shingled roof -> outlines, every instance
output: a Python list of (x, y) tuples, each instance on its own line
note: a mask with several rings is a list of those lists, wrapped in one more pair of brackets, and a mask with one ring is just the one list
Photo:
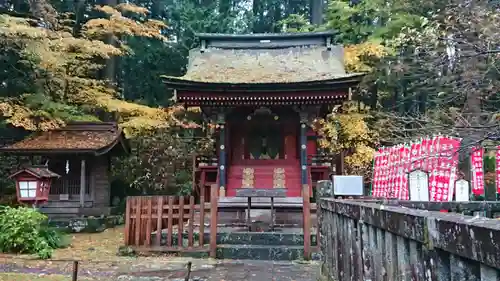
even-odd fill
[(198, 83), (237, 84), (283, 84), (340, 80), (350, 78), (358, 80), (364, 74), (356, 73), (346, 73), (343, 60), (343, 47), (330, 45), (329, 41), (333, 33), (280, 34), (229, 35), (215, 35), (205, 34), (200, 36), (202, 47), (190, 51), (187, 73), (181, 77), (164, 77), (167, 84), (182, 84), (188, 82)]
[(116, 123), (78, 122), (68, 124), (68, 125), (60, 129), (43, 132), (39, 132), (19, 142), (0, 148), (0, 152), (23, 153), (37, 153), (41, 154), (54, 153), (87, 153), (96, 155), (102, 155), (117, 147), (123, 152), (129, 153), (129, 148), (123, 133), (118, 127)]
[(24, 167), (18, 171), (8, 177), (12, 178), (24, 172), (28, 173), (38, 178), (58, 178), (61, 176), (60, 175), (56, 173), (51, 171), (47, 166), (43, 165), (36, 165), (38, 166), (32, 165), (34, 166), (28, 166)]

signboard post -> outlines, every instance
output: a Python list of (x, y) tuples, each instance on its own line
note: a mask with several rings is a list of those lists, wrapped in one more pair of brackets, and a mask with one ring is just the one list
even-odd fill
[(429, 194), (428, 181), (429, 177), (427, 173), (421, 170), (414, 170), (409, 173), (409, 193), (410, 201), (429, 201)]
[(333, 175), (333, 192), (335, 196), (363, 196), (363, 176), (355, 176), (353, 175), (347, 176)]
[(455, 201), (460, 202), (466, 202), (470, 201), (470, 191), (469, 182), (463, 179), (462, 179), (455, 181)]

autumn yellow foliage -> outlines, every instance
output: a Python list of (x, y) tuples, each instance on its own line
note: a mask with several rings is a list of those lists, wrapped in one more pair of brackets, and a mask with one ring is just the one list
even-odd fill
[(131, 4), (122, 4), (114, 8), (107, 6), (96, 6), (96, 9), (105, 13), (110, 17), (106, 18), (90, 19), (84, 26), (84, 36), (89, 39), (107, 40), (107, 36), (113, 36), (114, 41), (121, 43), (120, 38), (125, 35), (128, 36), (140, 36), (154, 38), (161, 40), (167, 40), (161, 33), (161, 29), (167, 27), (162, 21), (154, 20), (148, 20), (144, 22), (140, 22), (126, 17), (118, 10), (125, 12), (132, 12), (145, 15), (148, 10)]
[[(119, 40), (123, 36), (132, 35), (166, 40), (159, 31), (165, 26), (162, 22), (148, 20), (140, 21), (123, 16), (122, 12), (134, 13), (144, 15), (148, 13), (145, 9), (129, 4), (121, 4), (114, 8), (106, 6), (95, 7), (109, 16), (90, 20), (83, 25), (81, 37), (75, 37), (64, 28), (53, 30), (38, 26), (32, 20), (4, 15), (0, 15), (0, 45), (7, 50), (17, 52), (20, 58), (30, 63), (35, 79), (36, 90), (18, 96), (0, 97), (0, 115), (10, 124), (30, 130), (49, 130), (63, 125), (68, 121), (82, 120), (93, 121), (98, 120), (94, 113), (101, 111), (110, 113), (116, 117), (127, 134), (131, 135), (138, 130), (162, 128), (182, 123), (176, 116), (182, 115), (183, 109), (178, 107), (170, 109), (149, 107), (120, 99), (116, 88), (99, 74), (100, 70), (106, 67), (106, 62), (117, 56), (128, 55), (127, 46)], [(109, 35), (116, 39), (115, 44), (108, 44)]]
[(373, 62), (373, 60), (377, 60), (387, 55), (389, 50), (386, 47), (375, 41), (368, 41), (363, 43), (354, 45), (349, 45), (344, 48), (344, 60), (346, 71), (351, 72), (368, 72), (372, 70), (371, 62)]
[(377, 141), (377, 134), (368, 127), (367, 120), (369, 117), (369, 108), (355, 102), (347, 102), (330, 114), (324, 119), (317, 119), (313, 127), (321, 137), (319, 141), (320, 146), (334, 153), (347, 152), (344, 159), (346, 166), (347, 172), (351, 174), (365, 174), (370, 168), (375, 150), (374, 146)]
[[(347, 173), (365, 175), (370, 171), (376, 144), (378, 140), (378, 134), (370, 129), (367, 122), (369, 116), (369, 108), (358, 102), (346, 102), (342, 106), (337, 108), (325, 118), (316, 120), (314, 127), (321, 137), (319, 141), (320, 146), (333, 153), (347, 152), (346, 157), (344, 159)], [(388, 54), (387, 48), (377, 42), (368, 41), (363, 43), (354, 45), (349, 45), (344, 48), (344, 59), (345, 67), (347, 72), (368, 72), (372, 71), (372, 66), (374, 62), (382, 58)]]

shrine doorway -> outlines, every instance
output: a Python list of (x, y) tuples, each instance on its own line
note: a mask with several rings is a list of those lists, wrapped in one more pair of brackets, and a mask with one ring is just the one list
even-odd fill
[(247, 129), (245, 138), (246, 142), (245, 141), (246, 146), (244, 160), (276, 160), (285, 159), (284, 144), (283, 127), (278, 117), (271, 114), (266, 114), (264, 115), (259, 115), (253, 116), (247, 122)]

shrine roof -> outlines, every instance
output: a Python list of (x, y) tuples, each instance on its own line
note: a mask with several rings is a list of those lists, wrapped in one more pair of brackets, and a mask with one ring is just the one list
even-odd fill
[(60, 177), (60, 175), (56, 173), (51, 171), (47, 166), (43, 165), (40, 165), (36, 166), (30, 166), (24, 167), (18, 171), (8, 177), (12, 178), (15, 177), (15, 176), (25, 172), (30, 174), (38, 178), (56, 178)]
[(80, 122), (68, 123), (64, 128), (47, 131), (34, 133), (33, 135), (23, 140), (7, 146), (0, 148), (0, 152), (23, 153), (89, 153), (97, 156), (105, 154), (116, 146), (124, 152), (128, 153), (130, 149), (122, 131), (118, 127), (116, 123)]
[(268, 87), (300, 84), (304, 86), (309, 86), (332, 83), (343, 81), (359, 82), (364, 74), (360, 73), (345, 73), (342, 46), (330, 45), (329, 41), (334, 33), (328, 32), (317, 32), (315, 33), (274, 34), (229, 35), (221, 34), (201, 34), (202, 47), (190, 51), (188, 68), (186, 74), (181, 77), (163, 76), (165, 83), (174, 89), (194, 87), (209, 87), (215, 85), (222, 87)]

